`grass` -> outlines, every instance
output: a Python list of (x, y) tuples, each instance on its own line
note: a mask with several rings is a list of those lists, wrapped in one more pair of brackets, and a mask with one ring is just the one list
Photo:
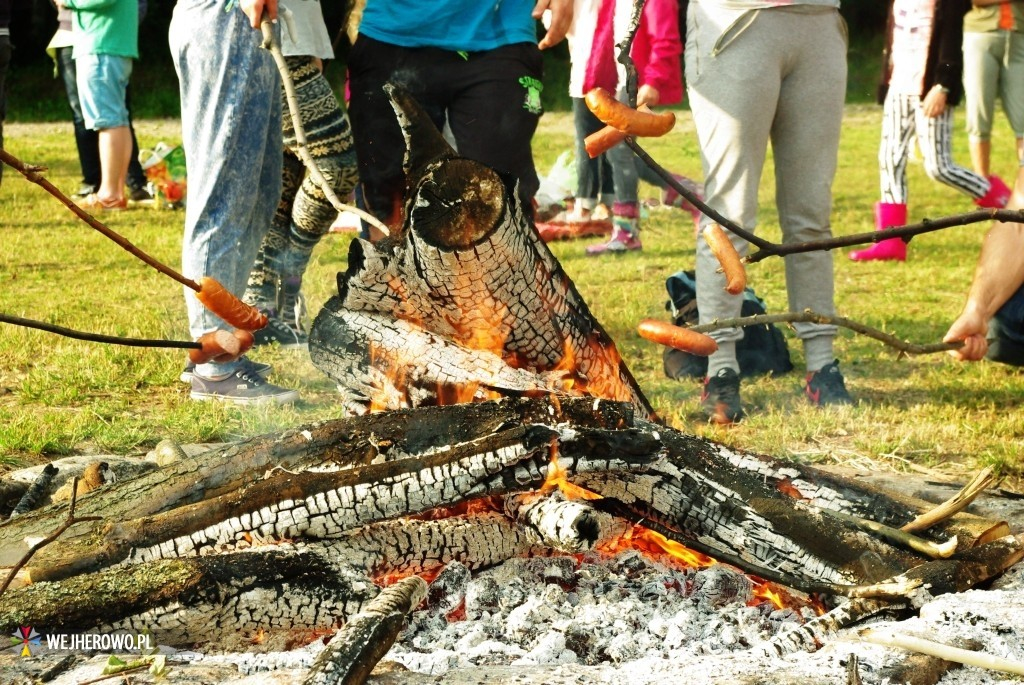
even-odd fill
[[(726, 430), (704, 424), (698, 412), (699, 384), (665, 379), (659, 349), (635, 335), (635, 325), (643, 317), (665, 318), (665, 277), (693, 264), (694, 236), (689, 217), (673, 211), (653, 211), (643, 226), (644, 252), (599, 260), (585, 258), (581, 242), (556, 243), (553, 250), (613, 339), (653, 404), (674, 426), (757, 452), (815, 462), (840, 462), (869, 468), (928, 469), (957, 473), (991, 463), (1014, 481), (1024, 476), (1020, 453), (1024, 440), (1024, 377), (1014, 368), (988, 363), (960, 365), (942, 354), (901, 359), (876, 342), (842, 331), (836, 346), (850, 389), (860, 402), (854, 407), (819, 412), (802, 399), (800, 372), (744, 383), (743, 392), (751, 418)], [(185, 358), (181, 352), (91, 344), (5, 324), (0, 327), (0, 463), (13, 467), (72, 453), (137, 453), (168, 437), (185, 443), (232, 440), (338, 415), (338, 399), (332, 382), (311, 365), (305, 353), (260, 350), (255, 357), (275, 365), (275, 382), (302, 389), (303, 401), (294, 407), (238, 409), (189, 401), (186, 387), (176, 379)], [(7, 169), (0, 193), (0, 312), (89, 331), (126, 336), (186, 339), (182, 289), (86, 226), (40, 188)], [(976, 224), (916, 238), (906, 264), (855, 264), (835, 255), (838, 313), (919, 342), (938, 341), (962, 305), (985, 226)], [(838, 235), (871, 230), (878, 185), (875, 158), (881, 109), (867, 105), (849, 105), (846, 112), (834, 197), (833, 228)], [(64, 190), (77, 188), (78, 172), (70, 123), (7, 124), (7, 148), (22, 160), (48, 165), (47, 177)], [(137, 245), (174, 267), (180, 264), (181, 211), (131, 210), (102, 218)], [(336, 273), (345, 268), (349, 235), (330, 234), (317, 247), (304, 286), (314, 312), (333, 293)], [(910, 166), (912, 220), (969, 211), (969, 200), (926, 179), (919, 165)], [(677, 172), (699, 177), (700, 165), (689, 115), (684, 110), (673, 133), (646, 145), (658, 161)], [(572, 120), (566, 112), (545, 115), (535, 140), (535, 154), (542, 174), (571, 143)], [(783, 264), (777, 258), (751, 266), (748, 278), (773, 312), (785, 309)], [(181, 140), (177, 120), (136, 121), (141, 146)], [(779, 238), (772, 199), (773, 171), (764, 172), (759, 234)], [(997, 130), (994, 168), (1008, 175), (1014, 169), (1009, 130)], [(802, 352), (798, 341), (787, 332), (795, 365), (802, 370)], [(959, 136), (954, 158), (967, 160), (965, 136)]]

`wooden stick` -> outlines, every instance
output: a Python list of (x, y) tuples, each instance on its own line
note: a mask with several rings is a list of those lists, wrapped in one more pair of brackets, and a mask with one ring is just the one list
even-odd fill
[(73, 329), (15, 316), (0, 313), (0, 322), (36, 329), (75, 339), (87, 341), (138, 347), (151, 347), (185, 349), (202, 349), (200, 342), (157, 339), (146, 339), (112, 336), (79, 331)]
[(99, 221), (72, 201), (42, 175), (47, 167), (25, 164), (5, 150), (0, 147), (0, 160), (18, 171), (28, 180), (39, 185), (69, 208), (73, 213), (92, 227), (153, 268), (197, 292), (201, 289), (197, 283), (152, 257), (125, 238)]
[(992, 485), (995, 480), (994, 472), (991, 467), (985, 467), (974, 478), (952, 497), (933, 509), (920, 515), (900, 529), (905, 532), (914, 532), (927, 529), (964, 509), (986, 489)]
[(340, 212), (352, 212), (378, 229), (386, 236), (390, 235), (389, 228), (373, 215), (357, 207), (344, 203), (339, 199), (320, 169), (318, 164), (309, 151), (296, 97), (294, 85), (289, 73), (286, 61), (274, 34), (272, 22), (265, 19), (261, 24), (263, 39), (262, 47), (269, 50), (281, 75), (296, 140), (294, 150), (303, 162), (313, 180), (321, 189), (332, 206)]
[(766, 324), (802, 322), (834, 325), (844, 327), (866, 336), (877, 340), (906, 354), (920, 355), (959, 349), (963, 345), (962, 341), (944, 343), (914, 344), (882, 331), (843, 317), (818, 313), (809, 309), (802, 312), (790, 312), (775, 314), (765, 314), (729, 319), (714, 320), (710, 323), (686, 328), (691, 331), (703, 333), (730, 327), (742, 327)]
[(917, 235), (953, 227), (993, 220), (1019, 223), (1024, 221), (1024, 210), (996, 209), (983, 209), (933, 220), (926, 219), (919, 223), (889, 228), (885, 232), (875, 231), (806, 242), (785, 244), (773, 243), (750, 232), (707, 205), (704, 200), (683, 185), (655, 161), (631, 136), (624, 141), (627, 146), (673, 189), (712, 220), (755, 246), (758, 250), (743, 259), (749, 265), (769, 257), (840, 248), (873, 243), (892, 238), (908, 239)]
[(868, 628), (858, 632), (858, 637), (863, 641), (882, 646), (900, 648), (905, 650), (918, 652), (946, 660), (985, 669), (1024, 675), (1024, 663), (988, 654), (980, 653), (943, 644), (938, 642), (903, 634), (888, 632), (875, 628)]

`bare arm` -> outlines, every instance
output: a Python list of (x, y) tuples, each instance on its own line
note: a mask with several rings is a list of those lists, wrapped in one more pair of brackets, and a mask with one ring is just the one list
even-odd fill
[[(963, 340), (964, 348), (949, 353), (957, 359), (975, 361), (983, 358), (987, 350), (986, 336), (989, 321), (997, 310), (1005, 303), (1024, 282), (1024, 224), (1017, 223), (995, 222), (985, 237), (973, 280), (964, 308), (943, 339), (947, 342)], [(1018, 177), (1018, 189), (1010, 203), (1010, 208), (1018, 208), (1024, 203), (1019, 192), (1022, 178)]]

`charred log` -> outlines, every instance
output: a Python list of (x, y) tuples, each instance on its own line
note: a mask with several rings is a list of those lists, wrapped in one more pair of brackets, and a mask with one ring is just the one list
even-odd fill
[[(312, 325), (309, 348), (313, 363), (339, 383), (351, 410), (419, 406), (436, 401), (439, 387), (468, 387), (477, 398), (489, 391), (518, 394), (550, 390), (575, 392), (584, 387), (589, 395), (631, 403), (646, 416), (652, 410), (610, 339), (525, 215), (509, 182), (488, 168), (438, 147), (439, 136), (428, 118), (404, 91), (392, 88), (390, 94), (408, 142), (410, 189), (403, 229), (395, 236), (375, 244), (357, 240), (350, 247), (348, 271), (338, 276), (339, 294), (329, 300)], [(479, 374), (472, 382), (466, 374)]]
[(184, 646), (225, 633), (277, 627), (330, 627), (353, 615), (379, 591), (368, 579), (330, 563), (314, 552), (285, 549), (255, 551), (196, 558), (170, 559), (108, 570), (52, 583), (39, 583), (5, 593), (0, 599), (0, 628), (9, 633), (23, 625), (31, 625), (43, 632), (70, 633), (97, 629), (138, 632), (150, 629), (161, 644)]

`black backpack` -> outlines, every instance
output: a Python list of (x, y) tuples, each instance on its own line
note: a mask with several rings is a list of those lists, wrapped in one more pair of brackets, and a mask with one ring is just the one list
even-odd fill
[[(781, 375), (793, 369), (786, 340), (780, 330), (772, 324), (743, 327), (744, 337), (735, 344), (741, 377), (748, 377), (768, 374)], [(666, 285), (669, 297), (665, 308), (671, 312), (673, 323), (680, 326), (690, 326), (698, 324), (697, 293), (694, 271), (680, 271), (667, 278)], [(707, 372), (707, 358), (691, 354), (677, 349), (666, 347), (663, 353), (663, 363), (666, 376), (676, 379), (705, 377)], [(764, 303), (748, 286), (743, 295), (741, 316), (745, 317), (766, 313)]]

